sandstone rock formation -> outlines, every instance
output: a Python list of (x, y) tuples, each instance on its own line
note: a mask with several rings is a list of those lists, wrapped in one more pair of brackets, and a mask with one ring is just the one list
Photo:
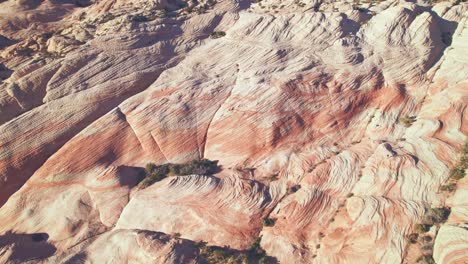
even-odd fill
[[(457, 182), (452, 193), (441, 190), (457, 162), (468, 131), (468, 30), (468, 4), (464, 1), (370, 1), (313, 1), (245, 0), (190, 1), (135, 0), (65, 1), (6, 0), (0, 3), (0, 263), (200, 263), (198, 241), (242, 252), (261, 236), (261, 247), (280, 263), (414, 263), (426, 253), (438, 263), (464, 263), (468, 262), (467, 221), (467, 177)], [(170, 176), (144, 189), (137, 187), (144, 176), (145, 163), (180, 163), (203, 158), (219, 160), (220, 171), (214, 175)], [(426, 231), (433, 241), (429, 250), (410, 243), (408, 239), (429, 208), (452, 207), (447, 221)], [(261, 225), (264, 218), (274, 219), (274, 225)]]

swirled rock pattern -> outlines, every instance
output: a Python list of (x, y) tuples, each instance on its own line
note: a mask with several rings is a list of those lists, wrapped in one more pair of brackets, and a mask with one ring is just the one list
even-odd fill
[[(429, 4), (424, 1), (315, 1), (243, 0), (194, 1), (103, 0), (99, 1), (7, 0), (0, 3), (0, 263), (198, 263), (196, 240), (244, 251), (260, 235), (262, 248), (280, 263), (413, 263), (422, 253), (407, 240), (427, 208), (449, 206), (453, 209), (446, 223), (434, 234), (433, 257), (436, 263), (467, 263), (467, 178), (460, 180), (453, 194), (441, 191), (468, 133), (468, 16), (468, 4), (464, 1), (449, 1)], [(220, 171), (213, 175), (171, 176), (144, 189), (139, 187), (146, 163), (180, 163), (203, 158), (219, 161)], [(276, 219), (274, 225), (261, 225), (264, 218)], [(211, 32), (226, 32), (219, 38)]]

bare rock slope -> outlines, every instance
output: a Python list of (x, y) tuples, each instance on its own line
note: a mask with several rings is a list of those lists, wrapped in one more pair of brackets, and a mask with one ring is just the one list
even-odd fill
[[(333, 1), (225, 0), (211, 1), (127, 0), (73, 1), (0, 0), (0, 263), (190, 263), (217, 262), (202, 252), (207, 246), (225, 247), (219, 258), (242, 264), (242, 254), (257, 244), (270, 258), (259, 261), (291, 263), (410, 263), (419, 262), (468, 263), (468, 179), (460, 176), (466, 169), (468, 146), (464, 146), (468, 128), (468, 3), (464, 1), (370, 1)], [(204, 158), (219, 161), (219, 171), (212, 175), (173, 175), (142, 189), (140, 184), (146, 163), (182, 163)]]

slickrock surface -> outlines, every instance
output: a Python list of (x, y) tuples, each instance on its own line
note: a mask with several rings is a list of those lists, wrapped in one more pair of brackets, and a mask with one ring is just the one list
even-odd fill
[[(436, 263), (468, 263), (468, 178), (458, 181), (452, 194), (439, 189), (449, 178), (449, 171), (457, 164), (468, 130), (468, 3), (464, 1), (397, 1), (330, 1), (228, 0), (208, 1), (125, 0), (75, 1), (6, 0), (0, 2), (0, 263), (200, 263), (196, 241), (245, 251), (260, 235), (262, 248), (280, 263), (414, 263), (425, 252), (407, 239), (428, 208), (452, 207), (447, 222), (427, 232), (434, 238), (432, 255)], [(219, 161), (220, 171), (214, 175), (171, 176), (144, 189), (137, 186), (144, 176), (145, 163), (180, 163), (203, 158)], [(273, 226), (262, 226), (263, 218), (276, 219)], [(215, 31), (225, 32), (225, 36), (213, 37)]]

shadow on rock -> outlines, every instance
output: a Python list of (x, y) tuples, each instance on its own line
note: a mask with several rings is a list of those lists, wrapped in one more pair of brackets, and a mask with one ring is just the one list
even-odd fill
[(3, 80), (8, 79), (11, 75), (13, 72), (13, 71), (6, 67), (4, 64), (0, 63), (0, 83)]
[(27, 261), (33, 259), (38, 259), (47, 258), (53, 255), (56, 251), (56, 247), (46, 241), (49, 239), (49, 235), (46, 233), (22, 234), (16, 234), (8, 231), (5, 235), (0, 235), (0, 248), (3, 248), (7, 253), (3, 256), (8, 256), (6, 260), (8, 262), (22, 262)]
[(137, 185), (140, 181), (144, 179), (145, 175), (145, 171), (144, 168), (140, 167), (124, 166), (118, 166), (117, 171), (117, 175), (119, 182), (122, 186), (127, 186), (131, 188)]

